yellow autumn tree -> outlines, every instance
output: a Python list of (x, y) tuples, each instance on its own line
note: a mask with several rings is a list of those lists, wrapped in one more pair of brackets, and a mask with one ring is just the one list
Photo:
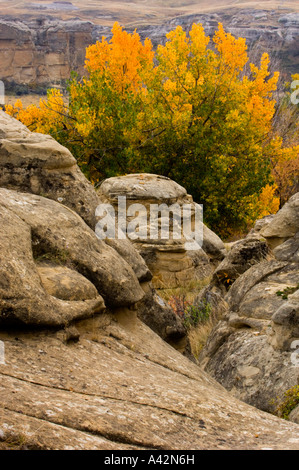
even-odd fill
[(17, 117), (40, 132), (50, 132), (71, 149), (84, 171), (95, 184), (106, 177), (130, 172), (145, 171), (169, 176), (185, 186), (197, 202), (203, 203), (206, 222), (224, 236), (248, 226), (258, 217), (278, 208), (276, 193), (280, 186), (278, 179), (274, 182), (275, 171), (281, 173), (280, 166), (297, 151), (295, 143), (286, 146), (286, 140), (273, 131), (276, 103), (273, 97), (279, 76), (278, 71), (271, 75), (269, 68), (269, 56), (263, 53), (260, 63), (247, 65), (249, 61), (245, 39), (226, 33), (221, 23), (213, 38), (208, 38), (201, 24), (194, 24), (188, 36), (180, 26), (167, 34), (165, 45), (160, 45), (155, 54), (150, 40), (141, 41), (136, 31), (129, 35), (117, 22), (112, 29), (112, 39), (104, 38), (88, 48), (86, 54), (86, 77), (73, 77), (69, 85), (69, 106), (67, 110), (60, 101), (61, 110), (55, 109), (59, 117), (54, 120), (55, 106), (49, 102), (37, 108), (21, 109)]

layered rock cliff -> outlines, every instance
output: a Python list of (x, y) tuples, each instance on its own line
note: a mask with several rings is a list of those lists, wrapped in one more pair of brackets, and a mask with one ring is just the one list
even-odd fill
[[(95, 24), (91, 21), (82, 21), (78, 19), (63, 21), (51, 16), (42, 16), (28, 19), (28, 15), (17, 19), (2, 16), (0, 20), (0, 78), (11, 84), (23, 84), (30, 85), (31, 89), (61, 84), (70, 77), (70, 72), (75, 69), (79, 74), (83, 73), (85, 54), (86, 47), (104, 35), (109, 38), (111, 26)], [(218, 23), (222, 22), (227, 31), (238, 37), (245, 37), (251, 50), (260, 57), (261, 52), (268, 52), (273, 59), (280, 61), (280, 70), (287, 74), (299, 72), (298, 49), (299, 23), (298, 14), (285, 10), (230, 9), (218, 11), (214, 13), (179, 16), (170, 19), (162, 24), (148, 24), (135, 25), (142, 39), (149, 37), (153, 42), (154, 46), (165, 41), (165, 34), (178, 25), (182, 25), (188, 32), (194, 22), (202, 23), (208, 35), (213, 35)], [(133, 31), (133, 27), (127, 26), (127, 31)]]
[(29, 84), (33, 90), (40, 85), (49, 86), (61, 83), (70, 77), (71, 70), (75, 70), (83, 74), (86, 47), (93, 42), (93, 34), (94, 25), (90, 22), (83, 22), (79, 20), (67, 21), (66, 22), (51, 18), (41, 18), (34, 20), (11, 20), (4, 19), (0, 20), (0, 78), (8, 83)]

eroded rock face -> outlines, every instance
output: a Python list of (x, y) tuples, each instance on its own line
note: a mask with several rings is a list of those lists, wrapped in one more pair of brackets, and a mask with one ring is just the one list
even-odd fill
[[(186, 240), (183, 234), (179, 240), (173, 236), (174, 226), (170, 215), (170, 236), (164, 240), (160, 235), (155, 239), (150, 236), (151, 221), (149, 216), (152, 206), (164, 206), (168, 208), (172, 206), (178, 206), (182, 214), (182, 208), (184, 204), (189, 205), (194, 213), (195, 206), (191, 196), (187, 194), (186, 189), (168, 178), (151, 174), (134, 174), (125, 176), (110, 178), (104, 181), (99, 188), (98, 195), (102, 202), (110, 204), (114, 207), (117, 219), (119, 211), (118, 197), (126, 197), (127, 223), (130, 223), (134, 215), (130, 214), (130, 207), (133, 212), (133, 205), (141, 203), (146, 210), (146, 220), (140, 230), (145, 230), (145, 238), (130, 239), (142, 256), (153, 275), (153, 285), (158, 288), (178, 287), (196, 279), (202, 280), (209, 277), (212, 273), (215, 265), (224, 257), (225, 249), (223, 242), (217, 235), (204, 225), (202, 229), (203, 235), (202, 248), (197, 248), (193, 250), (186, 250), (185, 244)], [(159, 212), (159, 228), (163, 221), (164, 214)], [(181, 218), (179, 226), (183, 227), (183, 222)]]
[[(62, 340), (63, 332), (0, 332), (0, 340), (4, 342), (6, 363), (0, 365), (0, 448), (7, 447), (13, 441), (15, 448), (39, 449), (124, 450), (163, 449), (167, 450), (226, 449), (299, 449), (298, 426), (255, 409), (237, 400), (198, 367), (165, 342), (128, 310), (112, 315), (104, 315), (76, 324), (80, 337), (77, 342), (67, 343)], [(249, 370), (243, 372), (250, 375), (256, 371)]]
[[(14, 448), (21, 449), (131, 450), (154, 449), (299, 449), (298, 426), (257, 410), (235, 399), (212, 378), (162, 339), (184, 339), (184, 332), (179, 322), (175, 322), (149, 283), (151, 276), (142, 258), (127, 241), (108, 244), (98, 239), (94, 232), (74, 210), (54, 200), (27, 192), (16, 181), (14, 189), (0, 188), (0, 358), (0, 449)], [(283, 275), (287, 261), (276, 261), (277, 265), (271, 271), (271, 275)], [(248, 379), (257, 376), (257, 367), (252, 366), (241, 369)], [(11, 157), (20, 158), (22, 147), (15, 139)], [(37, 148), (26, 154), (26, 159), (35, 154), (39, 163)], [(141, 313), (152, 328), (140, 320)], [(0, 162), (6, 158), (0, 147)], [(51, 164), (51, 152), (44, 164)], [(293, 274), (287, 273), (286, 277), (289, 281)]]
[(217, 267), (213, 274), (212, 284), (219, 287), (224, 294), (229, 287), (237, 278), (251, 267), (266, 259), (271, 259), (273, 256), (269, 247), (265, 240), (254, 238), (249, 238), (236, 242), (227, 254), (224, 260)]
[[(3, 268), (2, 281), (6, 286), (6, 278), (10, 276), (10, 301), (3, 304), (3, 310), (8, 321), (18, 321), (31, 324), (37, 323), (55, 326), (70, 322), (76, 318), (85, 318), (105, 309), (104, 300), (107, 307), (114, 308), (130, 304), (137, 309), (141, 318), (146, 321), (166, 340), (186, 336), (186, 332), (177, 316), (166, 306), (162, 306), (157, 302), (153, 288), (143, 288), (139, 283), (145, 284), (150, 282), (152, 275), (143, 259), (129, 240), (98, 240), (93, 230), (95, 226), (95, 213), (99, 200), (95, 190), (80, 171), (74, 158), (69, 151), (49, 136), (33, 133), (20, 123), (4, 113), (0, 111), (0, 184), (10, 190), (1, 189), (2, 210), (8, 210), (13, 219), (10, 226), (7, 224), (0, 228), (8, 241), (8, 246), (3, 247), (3, 260), (12, 242), (18, 251), (15, 265), (16, 269), (9, 274)], [(31, 275), (31, 279), (24, 291), (24, 286), (14, 289), (19, 284), (14, 282), (14, 276), (27, 276), (21, 273), (23, 264)], [(25, 247), (18, 240), (23, 231), (28, 234)], [(42, 306), (43, 302), (50, 304), (43, 310)], [(25, 299), (20, 307), (20, 298)], [(28, 307), (30, 301), (33, 306)]]
[[(136, 15), (131, 16), (126, 8), (125, 15), (122, 9), (113, 12), (113, 18), (107, 19), (107, 12), (101, 8), (82, 12), (83, 16), (91, 21), (72, 19), (63, 22), (58, 18), (71, 18), (67, 14), (68, 7), (62, 4), (33, 2), (27, 6), (30, 17), (18, 14), (18, 19), (3, 17), (7, 10), (3, 10), (0, 25), (0, 56), (1, 78), (21, 84), (44, 85), (49, 86), (68, 79), (72, 70), (83, 73), (86, 47), (100, 39), (102, 35), (111, 38), (111, 26), (115, 20), (126, 26), (129, 32), (133, 32), (135, 28), (127, 24), (136, 24)], [(150, 16), (147, 22), (142, 21), (137, 30), (143, 40), (147, 37), (151, 39), (155, 47), (159, 44), (165, 44), (166, 34), (178, 25), (189, 31), (194, 23), (202, 24), (207, 35), (213, 37), (220, 21), (226, 30), (236, 37), (245, 37), (250, 50), (258, 43), (260, 52), (271, 52), (282, 61), (282, 68), (293, 74), (298, 67), (297, 44), (299, 33), (298, 13), (280, 9), (262, 10), (251, 8), (229, 8), (203, 14), (183, 14), (177, 15), (177, 11), (169, 10), (155, 16), (154, 24), (151, 24)], [(69, 14), (80, 16), (80, 12), (72, 11), (75, 6), (71, 6)], [(165, 21), (159, 25), (160, 21), (163, 17)], [(51, 17), (54, 13), (57, 17)]]
[(290, 238), (294, 237), (299, 231), (299, 193), (295, 193), (277, 214), (273, 218), (270, 223), (265, 226), (260, 232), (262, 236), (266, 238), (270, 246), (274, 248), (284, 242)]
[(47, 17), (34, 20), (10, 20), (0, 19), (0, 47), (1, 79), (20, 84), (43, 85), (53, 85), (68, 79), (72, 70), (76, 70), (82, 74), (84, 69), (85, 50), (93, 41), (92, 33), (94, 25), (87, 21), (74, 20), (65, 22), (52, 18)]
[[(277, 400), (282, 398), (285, 391), (297, 384), (299, 369), (294, 360), (294, 346), (299, 338), (299, 306), (298, 219), (299, 214), (298, 193), (276, 214), (264, 223), (260, 231), (256, 229), (255, 233), (265, 237), (256, 241), (261, 245), (267, 243), (276, 248), (271, 252), (268, 247), (261, 258), (253, 260), (253, 265), (246, 264), (243, 274), (239, 275), (227, 292), (221, 291), (227, 306), (222, 310), (223, 316), (222, 321), (215, 327), (201, 355), (200, 362), (206, 370), (237, 397), (264, 410), (273, 411)], [(240, 247), (250, 244), (250, 237), (239, 243)], [(216, 283), (205, 290), (204, 295), (214, 288)], [(229, 253), (223, 264), (228, 263), (231, 253)]]
[[(90, 316), (104, 309), (104, 299), (106, 304), (114, 307), (134, 304), (142, 299), (144, 295), (137, 278), (131, 267), (114, 249), (97, 239), (96, 235), (83, 221), (79, 216), (66, 207), (46, 198), (4, 189), (0, 189), (1, 218), (6, 221), (1, 226), (1, 323), (20, 321), (27, 324), (61, 325), (78, 318)], [(71, 302), (56, 291), (63, 287), (49, 287), (49, 270), (47, 282), (45, 280), (46, 274), (38, 264), (45, 260), (49, 260), (55, 265), (68, 262), (76, 272), (71, 274), (64, 272), (64, 281), (70, 283), (77, 277), (76, 271), (87, 279), (83, 283), (88, 284), (87, 278), (95, 287), (97, 292), (90, 300), (87, 291), (85, 299)]]
[(55, 141), (51, 136), (30, 132), (23, 124), (9, 116), (4, 112), (0, 110), (0, 187), (41, 195), (59, 202), (69, 207), (80, 215), (90, 227), (95, 228), (95, 211), (99, 202), (93, 187), (79, 170), (75, 159), (67, 149)]

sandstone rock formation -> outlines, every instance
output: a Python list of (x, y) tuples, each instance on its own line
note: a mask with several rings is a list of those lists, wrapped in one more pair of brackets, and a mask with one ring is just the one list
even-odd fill
[(67, 149), (59, 144), (50, 136), (30, 132), (23, 124), (9, 116), (4, 112), (0, 110), (0, 186), (6, 188), (40, 195), (54, 200), (67, 206), (79, 214), (91, 228), (95, 227), (95, 211), (99, 202), (93, 187), (86, 179), (79, 169), (75, 159)]
[[(211, 276), (215, 265), (224, 257), (225, 251), (224, 245), (220, 238), (205, 225), (201, 224), (202, 236), (202, 248), (198, 245), (196, 249), (188, 250), (185, 244), (188, 238), (180, 231), (183, 226), (183, 213), (182, 208), (185, 203), (195, 211), (195, 205), (191, 196), (187, 194), (186, 189), (170, 179), (165, 177), (149, 174), (133, 174), (124, 176), (106, 179), (101, 185), (98, 191), (99, 197), (103, 204), (111, 204), (114, 208), (117, 222), (120, 208), (118, 197), (125, 197), (126, 220), (127, 226), (134, 217), (138, 207), (134, 204), (141, 204), (145, 209), (145, 220), (140, 223), (139, 231), (140, 235), (135, 239), (129, 234), (130, 239), (141, 254), (153, 275), (153, 285), (157, 288), (165, 288), (182, 286), (193, 280), (198, 279), (202, 280)], [(171, 212), (168, 220), (170, 237), (163, 239), (160, 230), (156, 239), (151, 236), (152, 221), (150, 217), (152, 206), (158, 206), (162, 208), (162, 204), (168, 209), (176, 205), (179, 209), (178, 216)], [(159, 219), (158, 223), (159, 229), (169, 213), (160, 211), (158, 215)], [(173, 233), (177, 227), (176, 222), (179, 227), (179, 238), (175, 237)]]
[(270, 223), (263, 227), (260, 233), (263, 237), (265, 237), (272, 248), (274, 248), (279, 245), (291, 238), (295, 236), (299, 231), (299, 193), (297, 193), (289, 199), (289, 200), (283, 207), (276, 215)]
[(193, 23), (198, 23), (202, 24), (205, 30), (206, 34), (212, 38), (220, 21), (226, 30), (234, 36), (246, 38), (249, 53), (254, 57), (259, 56), (264, 52), (270, 53), (271, 58), (278, 59), (281, 63), (281, 68), (286, 71), (292, 74), (298, 69), (298, 47), (299, 25), (298, 13), (287, 10), (276, 9), (266, 10), (251, 8), (222, 8), (206, 13), (199, 13), (178, 15), (172, 18), (160, 25), (140, 25), (138, 31), (143, 40), (146, 37), (150, 37), (155, 46), (165, 42), (166, 34), (180, 24), (188, 32), (191, 28)]
[(1, 79), (9, 83), (26, 84), (34, 88), (38, 86), (51, 86), (61, 83), (69, 78), (72, 70), (76, 70), (82, 74), (84, 69), (85, 50), (93, 41), (92, 34), (94, 26), (91, 22), (78, 20), (62, 21), (56, 18), (40, 17), (32, 20), (0, 19), (0, 49)]
[[(14, 189), (0, 188), (0, 350), (0, 449), (107, 450), (183, 449), (299, 449), (298, 425), (281, 420), (239, 401), (186, 357), (161, 338), (184, 336), (179, 324), (167, 316), (167, 310), (150, 285), (150, 273), (137, 251), (125, 240), (112, 246), (100, 240), (75, 210), (54, 200), (32, 193), (30, 186), (22, 185), (22, 178), (15, 180)], [(0, 143), (0, 149), (7, 149), (0, 156), (0, 163), (11, 155), (10, 174), (13, 178), (13, 156), (21, 164), (31, 157), (21, 135), (19, 146), (17, 136), (13, 146), (9, 147), (5, 138)], [(139, 318), (141, 310), (157, 328), (156, 312), (162, 321), (160, 337)], [(33, 163), (41, 164), (44, 149), (42, 140), (39, 148), (36, 140)], [(54, 157), (56, 178), (64, 180), (64, 173), (56, 169), (57, 161)], [(46, 171), (38, 174), (41, 187), (48, 176)], [(78, 192), (82, 190), (80, 179), (73, 178)], [(283, 268), (287, 262), (277, 261)]]
[[(78, 318), (87, 318), (108, 307), (131, 305), (150, 326), (165, 339), (177, 340), (187, 336), (180, 320), (166, 305), (162, 305), (149, 283), (152, 276), (144, 261), (128, 240), (111, 240), (107, 243), (99, 240), (94, 233), (96, 208), (99, 203), (95, 190), (80, 171), (74, 158), (69, 151), (49, 136), (30, 132), (25, 126), (0, 111), (0, 187), (1, 211), (6, 215), (7, 223), (1, 226), (2, 242), (0, 253), (2, 264), (1, 280), (3, 292), (1, 322), (20, 322), (28, 324), (61, 325)], [(28, 283), (22, 282), (26, 272), (30, 273)], [(150, 302), (152, 308), (145, 307)]]
[[(79, 216), (60, 204), (39, 196), (34, 196), (0, 188), (1, 214), (5, 224), (1, 224), (1, 279), (2, 289), (0, 323), (20, 321), (29, 324), (61, 325), (76, 318), (92, 314), (103, 309), (103, 299), (97, 295), (99, 291), (108, 305), (116, 306), (131, 305), (141, 300), (144, 294), (132, 269), (115, 251), (97, 238), (94, 233), (82, 220)], [(94, 300), (83, 299), (84, 303), (67, 303), (60, 298), (47, 295), (40, 283), (36, 265), (39, 261), (48, 258), (54, 265), (65, 258), (79, 272), (93, 283), (97, 290)]]
[(5, 365), (0, 365), (0, 448), (42, 449), (111, 450), (180, 449), (184, 450), (213, 449), (299, 449), (298, 425), (281, 420), (269, 414), (257, 410), (235, 399), (217, 383), (155, 334), (128, 310), (112, 315), (103, 315), (76, 326), (80, 335), (79, 341), (66, 343), (63, 339), (64, 331), (12, 332), (1, 331), (0, 338), (5, 344)]
[[(298, 261), (299, 249), (298, 235), (299, 231), (299, 195), (297, 192), (277, 214), (261, 224), (261, 230), (256, 229), (256, 245), (261, 246), (267, 243), (274, 248), (271, 253), (268, 249), (260, 259), (256, 259), (252, 256), (252, 267), (249, 263), (228, 290), (226, 295), (222, 289), (219, 296), (224, 295), (225, 304), (222, 305), (222, 319), (214, 329), (201, 355), (200, 362), (206, 370), (237, 397), (263, 410), (274, 411), (276, 404), (282, 399), (284, 392), (298, 383), (299, 372), (295, 349), (299, 338), (299, 265)], [(214, 283), (201, 294), (207, 295), (214, 289), (219, 295), (219, 286)], [(235, 247), (248, 245), (252, 237), (239, 242)], [(230, 252), (222, 265), (229, 264)]]

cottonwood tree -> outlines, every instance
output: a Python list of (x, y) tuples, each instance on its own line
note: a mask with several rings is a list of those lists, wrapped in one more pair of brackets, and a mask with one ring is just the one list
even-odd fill
[[(160, 45), (155, 53), (149, 38), (142, 43), (136, 31), (130, 35), (116, 23), (113, 28), (110, 42), (105, 38), (88, 48), (86, 54), (86, 76), (81, 79), (74, 76), (69, 84), (69, 104), (67, 110), (61, 101), (57, 119), (53, 121), (54, 106), (50, 103), (55, 97), (51, 91), (45, 107), (27, 109), (25, 121), (24, 110), (16, 115), (16, 108), (9, 110), (34, 130), (50, 132), (73, 152), (85, 173), (95, 183), (112, 175), (144, 171), (168, 176), (185, 186), (197, 202), (204, 204), (205, 221), (221, 234), (226, 235), (245, 227), (259, 217), (278, 209), (279, 201), (275, 194), (279, 184), (274, 186), (275, 172), (281, 174), (280, 166), (285, 160), (294, 161), (299, 149), (293, 141), (288, 148), (284, 139), (272, 128), (277, 107), (273, 94), (277, 87), (279, 72), (269, 73), (269, 55), (263, 54), (258, 65), (249, 63), (245, 38), (236, 38), (225, 32), (221, 23), (211, 41), (200, 24), (194, 24), (188, 36), (180, 26), (168, 33), (165, 45)], [(47, 121), (49, 115), (50, 129)]]

